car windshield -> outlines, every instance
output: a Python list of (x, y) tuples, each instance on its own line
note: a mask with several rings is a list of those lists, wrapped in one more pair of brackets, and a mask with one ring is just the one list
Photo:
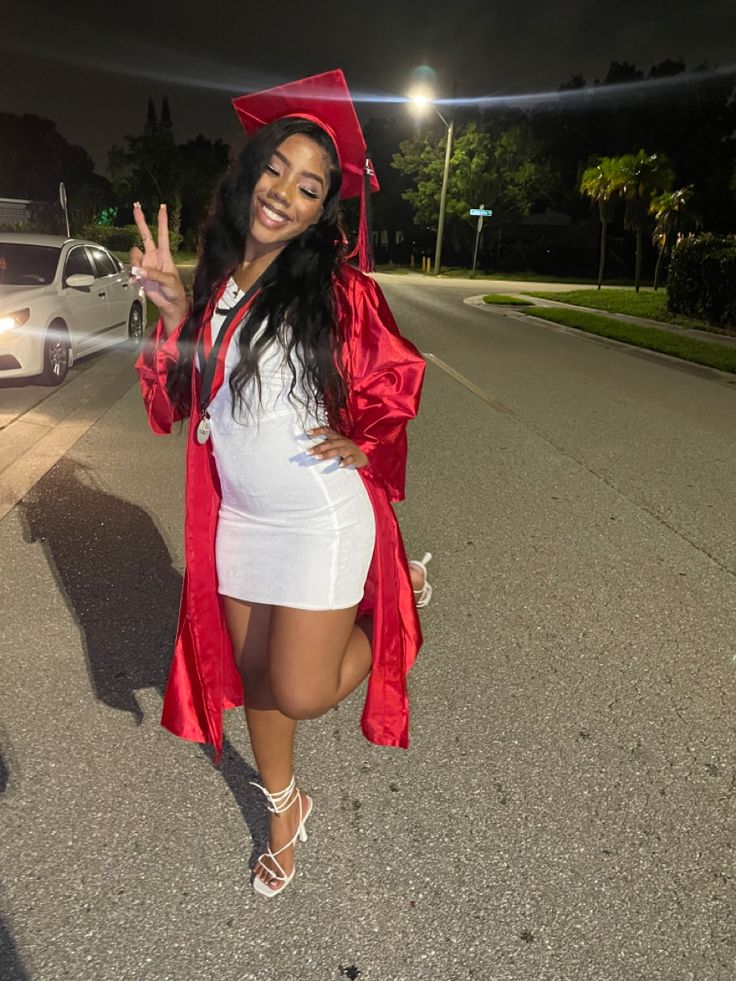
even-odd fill
[(50, 284), (54, 278), (58, 263), (60, 248), (0, 241), (0, 285), (25, 286), (41, 286)]

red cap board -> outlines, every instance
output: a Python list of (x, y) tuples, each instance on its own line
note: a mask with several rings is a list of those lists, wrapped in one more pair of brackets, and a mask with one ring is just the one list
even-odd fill
[(367, 238), (366, 207), (366, 183), (371, 191), (378, 191), (380, 187), (366, 153), (366, 144), (342, 69), (337, 69), (259, 92), (240, 96), (232, 101), (245, 132), (252, 133), (277, 120), (286, 117), (305, 118), (321, 126), (333, 140), (342, 169), (343, 177), (340, 192), (341, 199), (361, 197), (361, 214), (358, 249), (362, 269), (372, 267)]
[[(307, 118), (321, 126), (333, 138), (343, 171), (343, 178), (340, 195), (342, 199), (361, 196), (367, 159), (365, 141), (342, 70), (337, 69), (259, 92), (241, 96), (233, 100), (233, 105), (245, 130), (251, 133), (276, 120), (291, 116)], [(378, 182), (372, 175), (371, 190), (379, 190)]]

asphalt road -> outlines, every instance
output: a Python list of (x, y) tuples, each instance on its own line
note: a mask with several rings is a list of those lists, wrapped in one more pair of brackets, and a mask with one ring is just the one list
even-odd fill
[[(7, 979), (109, 981), (325, 981), (344, 977), (375, 981), (732, 981), (736, 951), (734, 868), (736, 601), (735, 387), (719, 375), (563, 329), (462, 304), (477, 288), (381, 278), (402, 330), (430, 357), (421, 417), (412, 425), (408, 499), (397, 508), (410, 553), (431, 549), (435, 598), (423, 615), (425, 646), (411, 675), (412, 745), (408, 752), (371, 747), (359, 734), (360, 694), (299, 731), (298, 774), (317, 801), (308, 843), (299, 848), (296, 884), (271, 903), (252, 894), (247, 864), (265, 828), (241, 714), (229, 713), (223, 771), (213, 770), (207, 753), (162, 731), (158, 719), (182, 572), (182, 437), (156, 438), (147, 430), (137, 389), (124, 385), (130, 354), (108, 355), (93, 372), (115, 370), (78, 428), (56, 446), (57, 461), (1, 521), (3, 682), (0, 691), (1, 891), (0, 978)], [(32, 443), (20, 457), (41, 473)]]

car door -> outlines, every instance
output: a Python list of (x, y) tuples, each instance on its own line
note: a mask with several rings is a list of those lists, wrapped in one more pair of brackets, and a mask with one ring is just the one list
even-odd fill
[[(106, 291), (97, 287), (97, 273), (85, 245), (76, 245), (71, 248), (65, 258), (64, 272), (62, 284), (63, 297), (66, 302), (75, 354), (82, 355), (92, 350), (97, 345), (101, 331), (105, 331), (109, 325), (110, 317)], [(90, 275), (96, 278), (94, 284), (88, 287), (71, 287), (67, 285), (68, 277), (76, 274)]]
[(99, 338), (101, 343), (127, 337), (129, 312), (133, 297), (128, 276), (122, 272), (122, 268), (115, 258), (100, 246), (88, 245), (87, 249), (95, 267), (98, 280), (95, 285), (100, 290), (104, 290), (108, 304), (110, 321), (105, 335)]

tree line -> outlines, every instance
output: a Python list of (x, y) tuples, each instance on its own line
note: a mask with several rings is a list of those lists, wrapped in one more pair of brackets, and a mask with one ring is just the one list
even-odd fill
[[(590, 200), (597, 206), (602, 226), (599, 278), (606, 262), (604, 245), (612, 229), (617, 246), (618, 275), (623, 274), (623, 261), (634, 248), (636, 279), (640, 281), (643, 258), (659, 259), (659, 268), (679, 233), (697, 225), (721, 234), (736, 230), (736, 130), (735, 73), (710, 72), (705, 65), (689, 72), (682, 61), (668, 60), (652, 67), (646, 75), (631, 63), (612, 63), (605, 78), (590, 85), (578, 75), (559, 87), (557, 96), (525, 109), (502, 107), (473, 113), (464, 110), (456, 113), (456, 135), (449, 170), (447, 225), (450, 248), (458, 255), (469, 255), (476, 224), (467, 211), (482, 204), (494, 210), (492, 225), (519, 221), (546, 210), (558, 212), (581, 224), (591, 218)], [(385, 221), (404, 220), (398, 200), (407, 204), (417, 225), (436, 225), (446, 142), (446, 127), (429, 119), (423, 130), (401, 141), (391, 160), (394, 176), (381, 169), (385, 194)]]
[(227, 169), (231, 148), (220, 139), (212, 140), (200, 135), (182, 144), (176, 144), (168, 101), (164, 97), (159, 111), (150, 99), (142, 133), (127, 135), (123, 146), (113, 146), (108, 154), (107, 177), (97, 174), (91, 157), (87, 151), (66, 141), (51, 120), (31, 114), (0, 113), (0, 197), (28, 199), (39, 204), (30, 227), (40, 230), (62, 231), (61, 215), (56, 206), (59, 182), (63, 181), (67, 188), (73, 233), (91, 225), (124, 225), (131, 222), (132, 200), (139, 200), (151, 214), (162, 200), (168, 202), (173, 232), (177, 240), (182, 236), (189, 248), (195, 248), (198, 229), (206, 215), (213, 192)]
[(624, 203), (623, 217), (624, 227), (634, 233), (636, 238), (635, 267), (635, 288), (638, 293), (641, 283), (641, 270), (644, 235), (647, 224), (653, 216), (655, 222), (652, 243), (657, 247), (658, 253), (654, 274), (654, 290), (658, 288), (663, 257), (671, 252), (679, 236), (701, 222), (690, 205), (695, 193), (693, 185), (673, 191), (674, 171), (665, 155), (649, 154), (642, 150), (635, 154), (625, 154), (617, 158), (603, 157), (583, 172), (579, 190), (597, 204), (601, 226), (600, 254), (597, 286), (600, 290), (604, 276), (608, 227), (615, 216), (616, 204), (620, 201)]
[[(602, 227), (599, 275), (612, 258), (622, 273), (622, 253), (636, 243), (637, 279), (644, 260), (665, 257), (679, 231), (696, 220), (707, 230), (725, 234), (736, 229), (736, 108), (733, 74), (712, 72), (704, 65), (689, 71), (683, 61), (668, 59), (643, 71), (629, 62), (613, 62), (602, 80), (573, 76), (559, 87), (557, 95), (532, 106), (455, 109), (455, 139), (451, 159), (447, 205), (446, 254), (466, 257), (475, 232), (468, 210), (481, 204), (494, 210), (493, 224), (513, 223), (544, 210), (562, 213), (574, 223), (589, 223), (596, 207)], [(191, 249), (214, 190), (229, 165), (230, 149), (223, 141), (202, 137), (177, 144), (167, 99), (157, 108), (150, 100), (141, 133), (126, 136), (123, 145), (110, 149), (107, 178), (95, 174), (91, 158), (82, 148), (68, 145), (49, 119), (0, 113), (0, 196), (55, 200), (60, 178), (67, 183), (75, 227), (98, 220), (125, 225), (133, 198), (150, 207), (167, 200), (174, 226)], [(431, 118), (419, 124), (400, 108), (391, 116), (370, 119), (363, 128), (383, 190), (373, 201), (374, 228), (386, 233), (390, 244), (403, 237), (405, 244), (384, 257), (403, 259), (412, 241), (430, 241), (436, 228), (446, 142), (446, 127)], [(346, 213), (349, 224), (357, 218), (349, 204)], [(660, 195), (677, 195), (668, 204)]]

